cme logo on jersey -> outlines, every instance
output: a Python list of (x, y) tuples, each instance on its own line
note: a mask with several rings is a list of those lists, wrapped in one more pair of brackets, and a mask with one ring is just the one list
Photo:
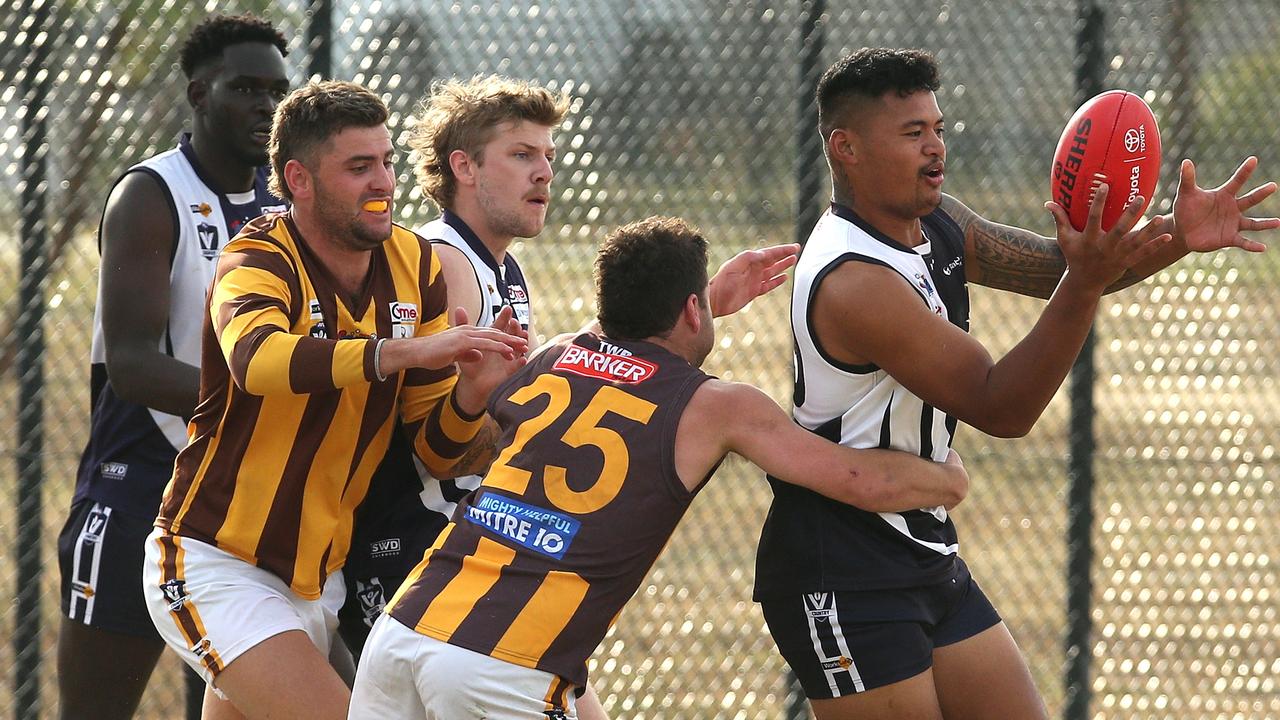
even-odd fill
[(649, 379), (657, 370), (657, 365), (643, 359), (603, 353), (576, 345), (569, 345), (553, 366), (553, 370), (562, 370), (582, 376), (627, 384), (637, 384)]
[(219, 235), (217, 227), (208, 223), (201, 222), (197, 227), (197, 232), (202, 254), (206, 259), (213, 259), (218, 255), (219, 243)]
[(390, 303), (390, 313), (393, 325), (391, 338), (409, 338), (413, 337), (419, 318), (419, 312), (417, 304), (398, 302)]
[(518, 285), (508, 285), (508, 293), (509, 299), (512, 304), (527, 304), (529, 301), (528, 296), (523, 288)]

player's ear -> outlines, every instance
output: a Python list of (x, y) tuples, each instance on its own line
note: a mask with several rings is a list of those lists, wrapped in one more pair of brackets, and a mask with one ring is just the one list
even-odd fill
[(451, 170), (458, 184), (470, 186), (475, 184), (475, 161), (464, 150), (454, 150), (449, 155), (447, 159)]
[(685, 320), (695, 332), (699, 331), (703, 319), (702, 315), (704, 306), (704, 302), (700, 296), (695, 293), (688, 296), (682, 309), (682, 315)]
[(208, 95), (208, 82), (202, 78), (193, 78), (187, 83), (186, 94), (188, 103), (194, 110), (202, 112), (205, 110), (205, 105)]
[(295, 199), (309, 199), (313, 194), (312, 189), (313, 179), (309, 170), (295, 157), (286, 162), (284, 169), (284, 181)]
[(852, 164), (857, 162), (858, 154), (857, 138), (853, 133), (845, 129), (837, 127), (830, 134), (827, 140), (827, 151), (832, 160), (841, 164)]

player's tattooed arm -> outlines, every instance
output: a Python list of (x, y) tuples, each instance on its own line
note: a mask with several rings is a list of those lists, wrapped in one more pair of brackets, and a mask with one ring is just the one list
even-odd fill
[(495, 421), (490, 417), (486, 417), (484, 423), (462, 455), (449, 470), (448, 477), (458, 477), (468, 475), (484, 475), (495, 456), (497, 442), (500, 436), (500, 431)]
[[(941, 207), (960, 226), (965, 239), (966, 281), (993, 288), (1045, 299), (1052, 294), (1066, 269), (1066, 262), (1056, 240), (1024, 229), (992, 222), (978, 215), (954, 197), (944, 194)], [(1112, 292), (1138, 282), (1141, 278), (1127, 270), (1124, 276), (1106, 290)]]

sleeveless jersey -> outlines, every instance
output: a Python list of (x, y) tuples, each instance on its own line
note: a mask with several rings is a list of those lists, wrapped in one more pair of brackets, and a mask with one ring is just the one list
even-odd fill
[[(854, 448), (892, 448), (942, 462), (947, 456), (957, 420), (928, 405), (876, 365), (848, 365), (829, 356), (813, 334), (812, 301), (826, 274), (845, 262), (868, 262), (894, 271), (933, 312), (967, 331), (969, 306), (963, 266), (964, 239), (958, 226), (940, 209), (921, 219), (926, 242), (912, 249), (889, 238), (845, 207), (833, 204), (811, 233), (795, 269), (791, 316), (795, 347), (794, 419), (801, 426), (831, 441)], [(805, 489), (769, 478), (775, 497), (763, 529), (757, 559), (756, 598), (806, 592), (906, 587), (944, 581), (955, 574), (958, 543), (955, 528), (944, 507), (876, 514), (836, 502)]]
[[(403, 432), (393, 433), (388, 450), (373, 479), (368, 496), (359, 509), (347, 569), (348, 580), (376, 577), (395, 578), (404, 576), (414, 567), (453, 515), (457, 502), (479, 486), (483, 476), (472, 475), (443, 480), (434, 479), (411, 451)], [(432, 244), (448, 244), (462, 252), (474, 271), (482, 300), (479, 318), (471, 318), (472, 325), (489, 326), (505, 304), (511, 306), (523, 329), (529, 330), (531, 307), (526, 283), (520, 267), (510, 252), (505, 255), (503, 263), (499, 265), (489, 250), (461, 218), (446, 209), (441, 217), (414, 231)]]
[(424, 337), (447, 329), (444, 277), (430, 245), (405, 228), (393, 225), (391, 237), (371, 252), (368, 274), (359, 298), (350, 301), (299, 233), (289, 214), (273, 214), (256, 219), (224, 249), (210, 296), (201, 369), (201, 402), (191, 423), (190, 442), (179, 454), (155, 524), (169, 533), (199, 539), (277, 575), (302, 597), (316, 599), (327, 576), (344, 565), (355, 512), (387, 447), (396, 411), (411, 430), (438, 417), (445, 432), (419, 437), (414, 450), (441, 458), (458, 457), (456, 445), (470, 438), (450, 399), (456, 378), (453, 366), (432, 370), (413, 368), (378, 381), (373, 367), (378, 338)]
[[(194, 367), (200, 362), (202, 324), (207, 290), (213, 277), (221, 247), (248, 221), (262, 214), (285, 209), (285, 203), (267, 190), (265, 169), (258, 170), (253, 190), (243, 193), (226, 193), (215, 189), (215, 184), (203, 173), (187, 135), (183, 136), (178, 147), (136, 164), (117, 179), (116, 184), (130, 174), (140, 172), (152, 176), (166, 194), (175, 230), (171, 255), (168, 323), (157, 349)], [(186, 444), (187, 420), (118, 398), (107, 377), (100, 291), (94, 317), (94, 331), (91, 348), (91, 426), (89, 439), (80, 461), (74, 501), (88, 498), (132, 514), (154, 517), (178, 450)]]
[(646, 342), (614, 341), (584, 333), (535, 357), (494, 393), (489, 410), (503, 430), (498, 455), (477, 492), (460, 501), (458, 513), (387, 607), (394, 619), (428, 636), (517, 665), (545, 670), (581, 687), (586, 681), (586, 661), (657, 558), (697, 491), (690, 492), (676, 475), (674, 451), (678, 422), (692, 394), (709, 376), (664, 349)]

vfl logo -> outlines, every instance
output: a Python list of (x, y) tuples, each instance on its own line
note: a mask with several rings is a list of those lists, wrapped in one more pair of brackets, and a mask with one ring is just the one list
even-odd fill
[(108, 514), (95, 509), (89, 514), (85, 527), (84, 537), (87, 542), (95, 542), (101, 539), (108, 519)]
[(92, 586), (81, 581), (73, 580), (72, 583), (73, 589), (73, 593), (77, 594), (83, 597), (87, 600), (94, 596), (95, 592)]
[(169, 607), (170, 611), (175, 612), (179, 611), (186, 602), (189, 596), (185, 588), (185, 581), (181, 579), (174, 579), (161, 584), (160, 587), (165, 597), (169, 602)]
[(962, 257), (958, 256), (946, 266), (943, 270), (944, 275), (949, 277), (954, 270), (959, 267), (962, 263)]
[(211, 207), (207, 202), (202, 202), (198, 204), (191, 204), (190, 208), (193, 213), (201, 215), (206, 218), (213, 212)]
[(210, 224), (201, 222), (197, 227), (197, 233), (203, 256), (207, 259), (212, 259), (216, 257), (218, 253), (219, 236), (217, 228)]
[(811, 618), (819, 620), (826, 620), (835, 615), (834, 599), (834, 595), (828, 592), (822, 593), (812, 593), (804, 595), (804, 602), (807, 614)]
[(373, 558), (378, 558), (398, 555), (401, 549), (401, 543), (399, 538), (390, 538), (371, 542), (370, 545), (370, 556)]
[(318, 322), (310, 328), (309, 335), (314, 338), (324, 339), (328, 338), (327, 329), (323, 322)]
[(385, 607), (385, 596), (383, 588), (378, 578), (372, 578), (369, 583), (357, 580), (356, 594), (359, 600), (364, 617), (364, 623), (371, 628)]

